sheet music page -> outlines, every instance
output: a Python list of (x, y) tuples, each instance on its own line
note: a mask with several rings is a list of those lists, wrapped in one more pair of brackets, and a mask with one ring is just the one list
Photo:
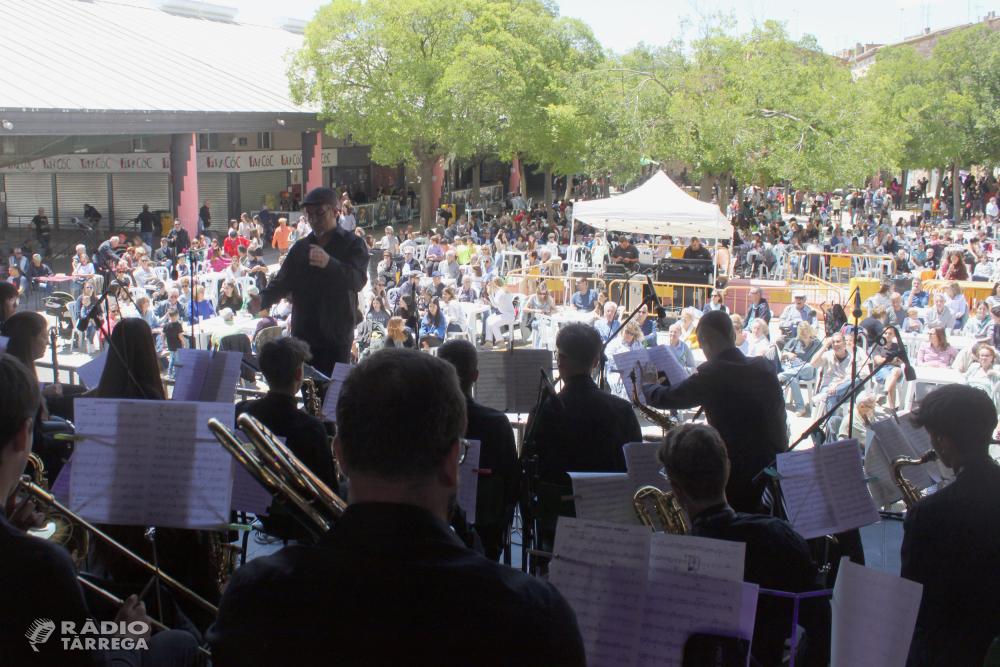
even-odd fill
[(846, 556), (841, 559), (840, 567), (832, 598), (832, 630), (831, 667), (905, 667), (922, 595), (922, 584), (853, 563)]
[(508, 359), (507, 364), (508, 402), (506, 412), (522, 414), (529, 413), (537, 401), (541, 369), (551, 378), (553, 356), (551, 351), (542, 349), (538, 350), (530, 349), (514, 349), (513, 354), (509, 352), (505, 355)]
[(72, 466), (72, 456), (63, 466), (55, 480), (51, 480), (50, 492), (56, 500), (66, 506), (69, 504), (70, 486), (70, 482)]
[[(475, 398), (477, 402), (502, 412), (507, 412), (507, 364), (505, 360), (506, 355), (491, 352), (478, 355), (478, 367), (479, 375), (475, 384)], [(540, 379), (537, 375), (535, 390), (537, 395), (537, 384)]]
[(212, 361), (211, 356), (211, 351), (186, 348), (177, 349), (177, 372), (174, 387), (171, 396), (174, 401), (199, 401), (209, 372), (209, 367)]
[(873, 500), (864, 482), (864, 474), (857, 440), (845, 440), (806, 450), (788, 452), (777, 455), (778, 472), (782, 475), (781, 486), (793, 528), (807, 539), (863, 526), (879, 521), (879, 516)]
[(640, 631), (640, 619), (646, 587), (651, 530), (644, 526), (628, 526), (561, 517), (558, 521), (553, 560), (550, 567), (550, 581), (563, 595), (574, 610), (583, 639), (589, 666), (635, 665)]
[[(266, 514), (269, 507), (273, 501), (271, 494), (240, 464), (233, 457), (232, 461), (233, 475), (233, 481), (231, 499), (231, 510), (236, 511), (241, 511), (253, 514)], [(245, 443), (250, 441), (242, 430), (235, 430), (234, 432), (238, 439)], [(283, 445), (287, 438), (275, 436)]]
[(102, 354), (77, 368), (76, 373), (82, 383), (89, 389), (95, 389), (99, 384), (106, 363), (109, 350), (105, 350)]
[[(878, 444), (882, 449), (886, 460), (890, 462), (899, 457), (919, 458), (926, 450), (918, 452), (905, 434), (901, 427), (902, 423), (910, 420), (901, 418), (898, 425), (894, 418), (890, 417), (872, 424), (871, 429), (875, 431)], [(903, 476), (920, 490), (933, 485), (934, 481), (928, 473), (926, 464), (921, 466), (908, 466), (902, 469)], [(929, 435), (927, 442), (929, 450)]]
[[(759, 592), (759, 585), (743, 582), (739, 632), (740, 637), (751, 642), (755, 625), (756, 609)], [(752, 654), (752, 643), (751, 644), (750, 650)], [(749, 665), (749, 654), (747, 662)]]
[(642, 369), (651, 363), (646, 348), (622, 352), (612, 356), (628, 396), (632, 396), (632, 383), (629, 374), (634, 369), (636, 376), (636, 387), (640, 402), (645, 405), (646, 401), (642, 387)]
[(208, 528), (229, 522), (232, 458), (209, 431), (206, 421), (213, 416), (231, 428), (234, 420), (234, 405), (230, 403), (203, 403), (172, 401), (144, 401), (101, 399), (75, 399), (76, 432), (85, 439), (77, 442), (70, 482), (70, 508), (95, 522), (185, 528)]
[(868, 489), (877, 507), (884, 507), (902, 499), (902, 494), (891, 480), (889, 462), (882, 447), (880, 440), (873, 429), (869, 428), (866, 434), (867, 443), (864, 460), (864, 470), (866, 477), (878, 479), (868, 482)]
[(243, 356), (243, 352), (233, 351), (217, 352), (212, 353), (211, 359), (200, 395), (198, 400), (202, 402), (234, 402), (236, 391), (236, 386), (240, 378)]
[(647, 349), (648, 357), (650, 361), (656, 366), (659, 371), (664, 372), (672, 385), (678, 384), (689, 377), (689, 373), (680, 363), (677, 357), (677, 353), (673, 349), (666, 345), (659, 345)]
[(653, 486), (663, 491), (670, 491), (668, 481), (658, 472), (664, 467), (656, 457), (660, 443), (637, 442), (624, 444), (623, 449), (627, 465), (628, 475), (632, 489), (633, 497), (635, 491), (644, 486)]
[(336, 412), (340, 391), (345, 380), (353, 368), (352, 364), (338, 363), (335, 364), (331, 377), (331, 381), (322, 406), (322, 413), (325, 419), (335, 423), (337, 419)]
[(687, 535), (677, 535), (661, 533), (654, 533), (651, 539), (649, 568), (653, 569), (691, 574), (729, 581), (738, 582), (743, 581), (746, 544), (742, 543)]
[(479, 473), (477, 471), (480, 465), (481, 445), (480, 440), (469, 440), (469, 448), (459, 471), (460, 477), (457, 500), (458, 504), (465, 512), (468, 523), (476, 523), (476, 503)]
[(574, 496), (580, 496), (574, 500), (577, 518), (593, 521), (605, 521), (622, 524), (641, 525), (635, 513), (633, 501), (634, 493), (627, 473), (586, 473), (570, 472)]
[(4, 354), (7, 347), (9, 341), (8, 337), (0, 336), (0, 358)]
[[(909, 412), (899, 415), (899, 428), (913, 447), (917, 457), (922, 457), (924, 453), (932, 449), (929, 433), (923, 428), (915, 428), (909, 420)], [(925, 470), (934, 482), (938, 483), (945, 477), (953, 477), (952, 472), (939, 461), (935, 461), (918, 467)], [(909, 479), (907, 472), (914, 468), (909, 467), (904, 469), (904, 477)]]

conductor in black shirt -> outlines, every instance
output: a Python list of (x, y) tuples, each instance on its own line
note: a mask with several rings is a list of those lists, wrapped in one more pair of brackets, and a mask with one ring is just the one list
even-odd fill
[(627, 472), (623, 449), (624, 444), (642, 441), (642, 433), (631, 403), (601, 390), (590, 376), (598, 362), (602, 347), (600, 334), (592, 327), (581, 324), (571, 324), (562, 329), (557, 338), (557, 366), (564, 386), (555, 399), (547, 400), (532, 419), (537, 420), (536, 439), (540, 481), (563, 486), (572, 485), (567, 472)]
[[(668, 432), (656, 456), (664, 467), (670, 489), (692, 527), (691, 535), (745, 543), (744, 582), (757, 584), (764, 589), (795, 593), (819, 590), (819, 574), (806, 541), (784, 520), (769, 516), (735, 512), (727, 501), (725, 489), (731, 466), (726, 447), (717, 431), (708, 425), (684, 424)], [(775, 667), (781, 664), (784, 646), (792, 631), (793, 604), (791, 599), (761, 594), (758, 599), (751, 654), (762, 667)], [(807, 641), (799, 645), (795, 664), (825, 666), (829, 663), (830, 629), (829, 601), (826, 597), (801, 600), (799, 623), (807, 632)]]
[(479, 375), (477, 350), (468, 340), (454, 339), (438, 347), (437, 357), (449, 362), (455, 367), (466, 403), (467, 423), (465, 439), (480, 441), (480, 454), (479, 469), (489, 472), (479, 474), (477, 485), (476, 521), (474, 528), (480, 537), (487, 557), (498, 562), (503, 551), (519, 492), (519, 468), (513, 428), (505, 414), (476, 402), (472, 397), (472, 388)]
[(773, 369), (763, 357), (745, 357), (735, 346), (735, 334), (730, 317), (721, 311), (710, 311), (702, 316), (697, 326), (696, 337), (707, 359), (692, 376), (675, 385), (646, 384), (643, 388), (649, 406), (662, 409), (682, 409), (703, 406), (709, 424), (719, 432), (728, 449), (732, 470), (726, 489), (726, 494), (732, 507), (739, 512), (756, 512), (765, 486), (764, 475), (753, 481), (763, 469), (772, 463), (776, 454), (787, 450), (788, 435), (782, 390)]
[[(285, 337), (272, 340), (262, 345), (258, 352), (258, 360), (269, 389), (264, 398), (237, 403), (236, 416), (245, 412), (256, 418), (277, 436), (286, 438), (286, 447), (336, 493), (338, 489), (336, 468), (326, 429), (322, 421), (298, 408), (296, 396), (302, 385), (304, 364), (311, 360), (308, 344), (293, 337)], [(304, 539), (309, 535), (291, 515), (278, 509), (262, 519), (266, 532), (287, 539)]]
[(618, 245), (610, 252), (610, 257), (613, 262), (623, 265), (627, 270), (632, 271), (637, 270), (639, 263), (639, 257), (638, 250), (635, 246), (631, 244), (631, 239), (627, 236), (623, 235), (618, 238)]
[(909, 655), (908, 667), (955, 667), (982, 664), (992, 640), (1000, 634), (1000, 465), (990, 456), (989, 446), (998, 419), (992, 398), (980, 389), (952, 383), (929, 393), (910, 418), (915, 427), (924, 427), (942, 463), (956, 472), (957, 480), (920, 500), (906, 512), (901, 553), (901, 577), (923, 584), (923, 593)]
[[(273, 555), (254, 559), (234, 573), (223, 594), (216, 623), (207, 631), (216, 667), (284, 665), (364, 665), (371, 667), (407, 665), (550, 666), (583, 666), (586, 658), (575, 615), (562, 595), (549, 584), (492, 561), (465, 547), (448, 525), (457, 499), (460, 465), (465, 453), (466, 404), (453, 366), (436, 357), (400, 348), (387, 348), (360, 363), (345, 380), (338, 400), (336, 454), (351, 482), (347, 510), (316, 545), (289, 546)], [(407, 405), (406, 418), (386, 418), (385, 406)]]

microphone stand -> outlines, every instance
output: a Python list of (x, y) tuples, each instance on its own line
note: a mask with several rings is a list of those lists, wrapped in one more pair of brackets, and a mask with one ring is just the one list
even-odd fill
[[(854, 307), (852, 314), (854, 321), (854, 331), (855, 343), (852, 350), (852, 389), (849, 393), (850, 399), (850, 404), (848, 417), (849, 423), (849, 427), (848, 434), (853, 433), (853, 428), (855, 401), (856, 392), (854, 390), (854, 384), (857, 378), (857, 342), (859, 331), (859, 320), (862, 313), (860, 294), (860, 284), (855, 288), (854, 297)], [(902, 340), (898, 343), (902, 346)]]
[(539, 413), (548, 398), (555, 394), (549, 379), (544, 370), (540, 368), (541, 377), (539, 382), (538, 399), (531, 411), (522, 441), (521, 456), (521, 497), (519, 503), (521, 511), (522, 537), (521, 549), (522, 553), (521, 571), (534, 575), (536, 570), (536, 561), (528, 551), (534, 547), (535, 537), (534, 524), (536, 517), (536, 505), (537, 499), (536, 490), (539, 479), (538, 472), (538, 456), (535, 450), (535, 438)]
[[(605, 352), (608, 345), (639, 312), (644, 305), (655, 306), (658, 304), (655, 291), (651, 290), (649, 294), (645, 297), (637, 308), (614, 330), (606, 341), (602, 345), (600, 356), (600, 364), (599, 368), (600, 374), (598, 385), (602, 390), (606, 390), (607, 386), (605, 374), (607, 359)], [(626, 279), (626, 285), (628, 285), (631, 278), (637, 275), (644, 275), (648, 271), (655, 267), (641, 271), (636, 271)]]

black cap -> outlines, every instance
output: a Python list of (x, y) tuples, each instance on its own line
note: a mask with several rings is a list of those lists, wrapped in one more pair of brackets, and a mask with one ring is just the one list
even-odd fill
[(307, 205), (335, 204), (338, 198), (336, 193), (333, 189), (324, 187), (318, 187), (308, 192), (300, 204)]

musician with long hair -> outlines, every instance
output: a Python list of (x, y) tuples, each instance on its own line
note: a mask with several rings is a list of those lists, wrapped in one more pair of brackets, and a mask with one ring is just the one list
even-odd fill
[[(460, 466), (466, 451), (466, 403), (454, 368), (443, 360), (417, 351), (386, 348), (357, 365), (344, 381), (337, 406), (338, 436), (333, 447), (350, 483), (348, 507), (317, 545), (289, 546), (272, 555), (256, 558), (235, 572), (221, 600), (217, 621), (208, 634), (216, 667), (272, 667), (276, 665), (504, 665), (577, 667), (585, 664), (583, 644), (572, 608), (552, 585), (495, 562), (465, 547), (448, 524), (456, 504)], [(386, 406), (406, 405), (406, 419), (386, 418)]]

